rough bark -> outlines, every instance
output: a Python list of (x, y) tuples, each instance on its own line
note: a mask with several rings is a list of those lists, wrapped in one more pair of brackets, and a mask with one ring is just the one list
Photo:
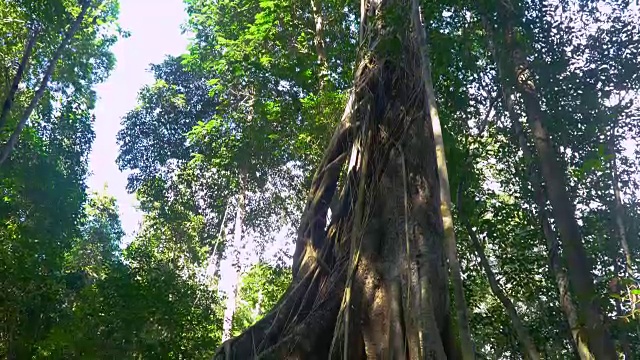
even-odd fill
[(531, 130), (547, 193), (552, 209), (552, 213), (560, 235), (567, 259), (569, 280), (575, 295), (580, 315), (585, 323), (589, 346), (596, 359), (615, 359), (617, 355), (610, 335), (603, 320), (605, 316), (599, 306), (593, 280), (592, 267), (582, 241), (580, 230), (575, 214), (575, 207), (568, 194), (564, 172), (560, 163), (550, 135), (545, 125), (545, 117), (534, 81), (534, 77), (528, 63), (522, 46), (516, 38), (513, 22), (513, 15), (501, 1), (498, 6), (500, 15), (506, 19), (503, 31), (505, 45), (509, 52), (507, 63), (509, 70), (508, 78), (513, 79), (517, 90), (522, 97), (526, 117)]
[(41, 80), (39, 86), (29, 104), (22, 114), (16, 127), (12, 133), (9, 139), (2, 147), (0, 151), (0, 167), (7, 160), (18, 141), (21, 133), (35, 108), (43, 96), (47, 88), (49, 81), (55, 70), (57, 63), (63, 52), (67, 47), (79, 29), (88, 11), (91, 7), (92, 2), (89, 0), (83, 0), (80, 12), (65, 34), (61, 42), (56, 49), (49, 62)]
[(503, 305), (510, 319), (519, 342), (527, 359), (532, 360), (539, 360), (541, 357), (532, 338), (529, 333), (526, 327), (520, 318), (514, 305), (500, 285), (493, 271), (487, 258), (482, 245), (468, 219), (464, 218), (464, 224), (473, 246), (480, 260), (480, 263), (486, 275), (493, 293)]
[(440, 188), (440, 197), (441, 203), (440, 208), (444, 229), (445, 247), (449, 264), (450, 273), (454, 290), (457, 322), (462, 350), (462, 359), (467, 360), (475, 359), (475, 347), (472, 340), (462, 278), (462, 272), (457, 253), (456, 237), (451, 209), (452, 207), (449, 181), (443, 137), (432, 79), (430, 62), (426, 32), (421, 17), (418, 4), (415, 0), (412, 12), (412, 20), (420, 48), (421, 61), (424, 65), (421, 72), (422, 78), (424, 82), (427, 110), (430, 116), (433, 130)]
[[(216, 355), (216, 359), (358, 359), (379, 358), (436, 359), (455, 358), (451, 351), (456, 341), (450, 326), (448, 288), (435, 151), (430, 118), (424, 111), (426, 95), (420, 73), (423, 64), (410, 24), (399, 22), (395, 16), (411, 16), (411, 3), (407, 0), (367, 0), (362, 3), (361, 50), (359, 65), (355, 73), (353, 92), (346, 110), (312, 182), (308, 202), (301, 219), (294, 257), (292, 284), (272, 311), (238, 337), (225, 342)], [(327, 224), (327, 211), (334, 195), (340, 205)], [(347, 171), (343, 169), (348, 156), (350, 160)]]
[(0, 115), (0, 131), (2, 131), (6, 124), (13, 105), (14, 100), (20, 84), (29, 62), (30, 57), (38, 35), (38, 29), (33, 29), (30, 33), (29, 37), (26, 43), (25, 48), (12, 83), (2, 108)]
[(240, 189), (237, 197), (236, 210), (236, 214), (234, 222), (234, 229), (232, 247), (232, 254), (233, 258), (232, 263), (233, 272), (232, 276), (233, 282), (231, 290), (226, 301), (223, 326), (222, 340), (224, 341), (231, 338), (233, 319), (237, 305), (237, 297), (240, 278), (240, 249), (242, 245), (244, 222), (246, 210), (246, 174), (242, 170), (239, 177)]

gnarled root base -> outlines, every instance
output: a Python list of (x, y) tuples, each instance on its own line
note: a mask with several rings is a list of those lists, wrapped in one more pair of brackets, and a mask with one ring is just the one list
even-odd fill
[(339, 295), (344, 290), (344, 276), (328, 276), (319, 266), (313, 273), (306, 276), (297, 283), (292, 284), (279, 303), (271, 312), (236, 338), (228, 340), (218, 351), (215, 360), (238, 359), (327, 359), (332, 339), (333, 330), (340, 306), (340, 297), (335, 295), (336, 291)]
[[(369, 48), (362, 55), (356, 72), (354, 89), (343, 118), (331, 141), (312, 183), (307, 205), (299, 229), (293, 266), (294, 281), (273, 311), (238, 337), (225, 343), (216, 354), (217, 359), (457, 359), (457, 342), (451, 330), (449, 312), (448, 279), (442, 235), (443, 229), (440, 213), (439, 187), (434, 143), (424, 86), (421, 76), (422, 56), (411, 27), (400, 19), (410, 19), (418, 0), (364, 0), (360, 41)], [(329, 204), (333, 202), (340, 205), (332, 211), (331, 223), (326, 223)], [(347, 170), (344, 165), (348, 156), (350, 160)]]

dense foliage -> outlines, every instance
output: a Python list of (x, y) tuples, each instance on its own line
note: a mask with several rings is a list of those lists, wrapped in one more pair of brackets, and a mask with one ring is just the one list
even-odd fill
[[(115, 199), (106, 193), (87, 192), (88, 157), (94, 137), (95, 85), (107, 79), (116, 62), (110, 47), (127, 32), (118, 26), (118, 0), (0, 0), (0, 267), (0, 358), (209, 359), (227, 335), (239, 335), (275, 307), (292, 279), (292, 244), (314, 172), (349, 99), (359, 46), (360, 5), (356, 2), (275, 0), (184, 0), (188, 15), (185, 26), (194, 36), (186, 53), (150, 67), (156, 81), (139, 90), (138, 105), (122, 118), (117, 165), (130, 173), (128, 189), (138, 197), (145, 218), (133, 241), (125, 247)], [(640, 8), (632, 1), (613, 0), (479, 1), (421, 1), (450, 180), (455, 230), (475, 358), (513, 359), (537, 356), (546, 359), (586, 358), (581, 339), (590, 338), (589, 350), (602, 359), (594, 343), (589, 310), (596, 308), (616, 351), (630, 359), (640, 354), (638, 262), (640, 250), (640, 102)], [(546, 153), (535, 119), (542, 121), (553, 151)], [(584, 260), (585, 278), (576, 271), (575, 254), (584, 251)], [(570, 212), (559, 214), (563, 193)], [(330, 203), (331, 211), (340, 212), (339, 204)], [(223, 329), (226, 311), (230, 329)]]

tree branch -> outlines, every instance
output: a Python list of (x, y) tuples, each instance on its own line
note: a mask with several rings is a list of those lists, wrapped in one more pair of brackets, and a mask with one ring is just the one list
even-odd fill
[(92, 2), (89, 0), (83, 0), (81, 11), (67, 31), (62, 41), (56, 49), (49, 63), (41, 81), (38, 89), (28, 106), (23, 113), (16, 128), (7, 142), (3, 146), (0, 155), (0, 167), (7, 160), (18, 141), (21, 133), (25, 126), (33, 111), (43, 96), (47, 88), (48, 83), (56, 67), (57, 63), (63, 52), (77, 32), (86, 14), (91, 7)]
[(2, 111), (0, 115), (0, 132), (5, 126), (10, 112), (19, 86), (21, 82), (38, 35), (40, 30), (36, 27), (30, 33), (29, 39), (28, 39), (21, 59), (8, 94), (3, 104)]

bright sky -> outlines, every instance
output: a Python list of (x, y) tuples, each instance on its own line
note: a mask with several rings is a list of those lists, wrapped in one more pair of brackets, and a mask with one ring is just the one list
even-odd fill
[(98, 101), (95, 111), (96, 118), (95, 129), (96, 137), (90, 157), (90, 169), (92, 173), (88, 183), (91, 190), (101, 191), (106, 183), (108, 187), (108, 193), (116, 197), (120, 210), (120, 215), (123, 227), (128, 236), (124, 241), (130, 240), (142, 218), (142, 214), (136, 209), (136, 198), (126, 192), (127, 175), (120, 172), (115, 162), (118, 152), (116, 141), (116, 135), (120, 128), (121, 118), (136, 105), (137, 94), (143, 85), (153, 82), (153, 75), (147, 71), (151, 63), (161, 63), (166, 55), (179, 55), (186, 51), (188, 40), (186, 35), (181, 35), (180, 25), (187, 19), (182, 0), (121, 0), (120, 25), (132, 34), (129, 38), (119, 40), (113, 49), (117, 62), (115, 70), (106, 82), (97, 86)]

